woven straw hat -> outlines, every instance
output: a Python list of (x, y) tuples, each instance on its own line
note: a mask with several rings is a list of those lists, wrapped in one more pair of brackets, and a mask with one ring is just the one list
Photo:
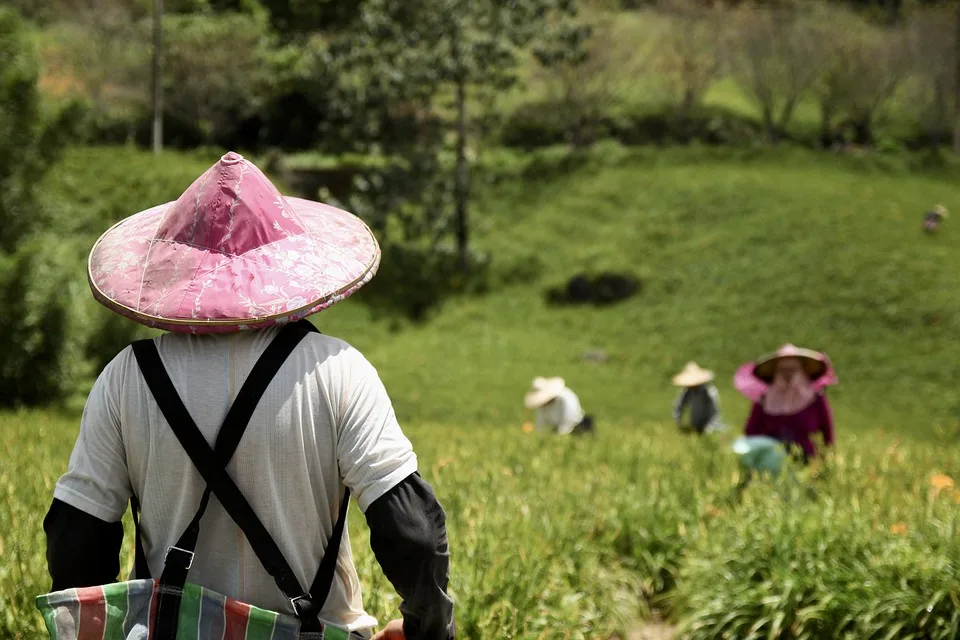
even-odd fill
[(674, 385), (682, 387), (693, 387), (705, 384), (714, 380), (714, 376), (713, 372), (702, 368), (694, 362), (688, 362), (684, 368), (680, 373), (673, 377), (672, 381)]

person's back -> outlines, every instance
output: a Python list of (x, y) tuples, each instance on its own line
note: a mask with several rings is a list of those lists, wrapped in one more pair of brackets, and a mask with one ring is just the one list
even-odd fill
[[(340, 475), (346, 479), (362, 510), (398, 481), (417, 470), (415, 453), (397, 425), (388, 399), (373, 367), (355, 349), (335, 338), (310, 333), (287, 359), (261, 399), (227, 469), (285, 555), (301, 583), (310, 584), (333, 530), (343, 492)], [(100, 401), (90, 404), (85, 420), (114, 421), (123, 445), (133, 492), (140, 497), (145, 550), (152, 575), (160, 575), (166, 551), (191, 520), (205, 485), (158, 409), (137, 367), (131, 348), (125, 350), (107, 367), (95, 393)], [(211, 446), (227, 411), (253, 365), (277, 332), (276, 328), (218, 336), (164, 335), (156, 340), (161, 358), (189, 412)], [(216, 502), (204, 517), (191, 579), (225, 595), (271, 610), (293, 612), (291, 605), (262, 566), (237, 526)], [(358, 582), (346, 536), (340, 550), (339, 569), (322, 617), (336, 624), (371, 626), (375, 622), (363, 613)], [(55, 496), (70, 491), (72, 483), (86, 481), (75, 472), (60, 481)], [(125, 502), (113, 505), (105, 520), (126, 509)], [(374, 468), (365, 467), (366, 457), (378, 455), (381, 462)], [(116, 478), (102, 480), (120, 485), (125, 480), (119, 471)]]
[(718, 418), (718, 409), (715, 400), (717, 394), (714, 385), (702, 385), (683, 390), (677, 402), (680, 406), (689, 410), (689, 419), (691, 427), (698, 432), (703, 432), (713, 422)]
[(713, 372), (702, 368), (694, 362), (688, 362), (683, 371), (673, 377), (673, 383), (681, 388), (674, 403), (673, 416), (678, 427), (683, 428), (683, 413), (689, 410), (689, 423), (691, 428), (698, 433), (703, 433), (707, 431), (719, 430), (724, 428), (720, 415), (719, 393), (715, 386), (712, 382), (714, 378)]

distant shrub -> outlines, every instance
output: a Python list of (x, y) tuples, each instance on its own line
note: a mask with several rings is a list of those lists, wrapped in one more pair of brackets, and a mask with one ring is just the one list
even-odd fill
[(3, 309), (0, 320), (0, 405), (45, 403), (62, 398), (70, 383), (83, 371), (82, 340), (75, 339), (73, 307), (74, 287), (65, 275), (76, 262), (76, 252), (70, 238), (54, 232), (47, 235), (34, 235), (50, 221), (39, 200), (37, 185), (50, 168), (71, 130), (76, 113), (73, 109), (64, 110), (53, 122), (44, 117), (38, 89), (38, 66), (27, 30), (15, 13), (0, 8), (0, 303)]
[(545, 102), (550, 103), (550, 110), (563, 127), (563, 141), (577, 148), (590, 146), (604, 134), (604, 122), (622, 101), (624, 90), (628, 87), (634, 70), (629, 62), (636, 57), (636, 44), (615, 34), (615, 19), (608, 17), (589, 21), (590, 32), (579, 55), (541, 56), (534, 74), (546, 91)]
[[(718, 107), (699, 107), (685, 113), (671, 105), (657, 110), (644, 110), (610, 115), (591, 123), (591, 140), (612, 139), (628, 146), (688, 144), (692, 142), (715, 145), (751, 145), (764, 139), (764, 127), (754, 120)], [(501, 131), (501, 143), (506, 146), (528, 150), (570, 143), (567, 131), (570, 125), (556, 107), (544, 101), (522, 106), (508, 116)], [(784, 133), (781, 138), (789, 139), (789, 135)]]
[(610, 272), (604, 272), (594, 275), (583, 273), (578, 274), (569, 279), (564, 286), (550, 288), (546, 294), (547, 301), (552, 305), (583, 304), (606, 305), (621, 301), (633, 296), (640, 290), (641, 284), (638, 278), (632, 275)]
[(917, 124), (916, 144), (933, 147), (949, 142), (952, 134), (954, 99), (956, 78), (955, 67), (957, 40), (955, 36), (955, 20), (953, 8), (945, 6), (924, 7), (911, 12), (907, 27), (913, 66), (912, 70), (913, 82), (909, 84), (908, 99), (912, 106), (911, 113)]
[(506, 117), (500, 131), (500, 141), (504, 146), (525, 149), (530, 149), (561, 144), (567, 142), (567, 132), (571, 125), (566, 114), (559, 110), (554, 103), (547, 101), (537, 101), (520, 106)]
[(729, 145), (736, 146), (753, 144), (763, 138), (763, 129), (757, 122), (720, 108), (699, 108), (687, 114), (672, 109), (624, 115), (618, 118), (610, 126), (611, 136), (625, 145), (668, 144), (687, 144), (693, 142), (716, 145)]

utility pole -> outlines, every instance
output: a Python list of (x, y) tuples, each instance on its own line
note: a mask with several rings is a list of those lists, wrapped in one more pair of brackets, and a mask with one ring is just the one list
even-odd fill
[(953, 149), (954, 153), (960, 153), (960, 2), (958, 2), (955, 9), (954, 49), (953, 53), (954, 57), (954, 111), (953, 115), (954, 119), (953, 130)]
[(451, 41), (451, 52), (455, 71), (456, 101), (457, 112), (456, 127), (455, 205), (457, 245), (460, 271), (465, 274), (469, 267), (469, 222), (468, 218), (469, 196), (469, 164), (466, 156), (467, 140), (467, 72), (462, 49), (463, 31), (458, 27), (453, 30)]
[(158, 155), (163, 149), (163, 108), (162, 67), (163, 47), (162, 36), (163, 0), (153, 0), (153, 49), (152, 72), (152, 98), (153, 118), (152, 141), (153, 152)]

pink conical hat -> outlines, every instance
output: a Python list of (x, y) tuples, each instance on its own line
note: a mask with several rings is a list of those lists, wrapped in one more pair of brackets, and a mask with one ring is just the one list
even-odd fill
[(770, 383), (769, 377), (772, 373), (764, 371), (764, 366), (769, 369), (771, 364), (775, 365), (776, 360), (786, 357), (797, 357), (805, 361), (805, 368), (812, 377), (812, 383), (815, 391), (819, 391), (838, 382), (837, 374), (828, 356), (823, 353), (796, 347), (790, 343), (781, 347), (777, 352), (768, 355), (755, 362), (747, 362), (740, 366), (734, 375), (734, 386), (739, 392), (752, 401), (757, 402), (764, 396)]
[(231, 151), (203, 174), (177, 199), (130, 216), (107, 230), (92, 248), (88, 265), (89, 282), (95, 298), (110, 309), (147, 326), (187, 333), (219, 333), (258, 328), (300, 319), (348, 297), (375, 276), (381, 251), (369, 227), (353, 214), (319, 203), (281, 195), (269, 180), (255, 165)]

